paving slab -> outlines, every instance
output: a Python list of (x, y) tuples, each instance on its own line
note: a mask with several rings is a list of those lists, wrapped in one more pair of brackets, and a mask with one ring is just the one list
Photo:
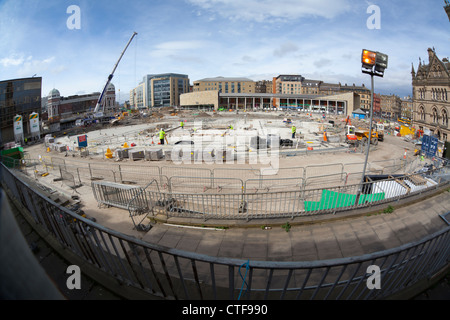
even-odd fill
[(397, 247), (410, 242), (419, 240), (433, 232), (445, 227), (445, 222), (438, 216), (448, 211), (449, 205), (448, 193), (444, 192), (426, 199), (422, 202), (398, 208), (391, 213), (384, 213), (340, 220), (304, 225), (292, 225), (288, 232), (279, 225), (267, 229), (255, 227), (233, 227), (219, 231), (199, 228), (180, 227), (157, 224), (142, 238), (146, 241), (155, 241), (159, 244), (219, 257), (268, 261), (307, 261), (331, 259), (362, 255)]

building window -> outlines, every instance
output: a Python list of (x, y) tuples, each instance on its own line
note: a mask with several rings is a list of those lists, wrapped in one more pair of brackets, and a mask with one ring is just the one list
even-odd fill
[(419, 89), (419, 99), (423, 100), (425, 99), (426, 89)]
[(438, 122), (438, 113), (436, 109), (434, 107), (432, 110), (432, 122), (437, 124)]
[(425, 121), (425, 111), (423, 106), (420, 106), (419, 109), (419, 118), (421, 121)]
[(442, 124), (446, 129), (448, 126), (448, 116), (447, 111), (448, 110), (444, 109), (442, 111)]

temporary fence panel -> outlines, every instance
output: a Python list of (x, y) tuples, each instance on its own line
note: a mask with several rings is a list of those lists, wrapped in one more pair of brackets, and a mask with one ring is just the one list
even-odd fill
[(251, 193), (245, 193), (244, 198), (247, 212), (246, 219), (269, 218), (273, 218), (292, 217), (301, 215), (304, 211), (304, 206), (302, 197), (303, 193), (300, 191), (285, 191), (281, 192)]
[(165, 166), (161, 167), (161, 174), (166, 176), (170, 178), (170, 177), (175, 176), (193, 177), (210, 178), (213, 176), (211, 170), (206, 168), (196, 167), (186, 167), (180, 166), (168, 167)]
[[(128, 210), (130, 209), (129, 205), (131, 201), (134, 207), (136, 206), (135, 210), (148, 210), (148, 203), (146, 198), (146, 194), (141, 187), (137, 186), (132, 186), (109, 182), (99, 181), (93, 181), (91, 184), (94, 195), (94, 198), (98, 201), (99, 206), (103, 205), (116, 207)], [(137, 201), (135, 197), (142, 196), (141, 201)]]
[(312, 176), (305, 179), (304, 183), (304, 187), (307, 188), (330, 187), (334, 187), (341, 186), (345, 185), (347, 175), (344, 171), (340, 173), (326, 175)]
[(249, 179), (245, 181), (245, 185), (244, 190), (245, 193), (270, 192), (277, 191), (297, 191), (303, 189), (304, 185), (303, 178), (300, 177), (296, 178), (290, 177), (292, 178), (273, 178), (269, 179), (260, 177), (262, 179)]
[(241, 179), (227, 178), (196, 177), (178, 176), (172, 176), (169, 180), (169, 187), (172, 192), (199, 193), (242, 193), (244, 188), (243, 182)]
[(120, 183), (135, 184), (143, 187), (145, 186), (154, 179), (160, 180), (159, 183), (164, 182), (160, 179), (161, 173), (160, 167), (150, 166), (124, 165), (120, 165), (115, 172), (117, 181), (122, 182)]
[(241, 168), (224, 168), (220, 167), (222, 168), (216, 168), (212, 169), (214, 179), (215, 178), (236, 178), (240, 179), (244, 181), (248, 179), (252, 179), (259, 178), (261, 174), (261, 170), (259, 169)]
[(320, 176), (331, 174), (337, 174), (341, 173), (341, 175), (344, 171), (344, 165), (341, 163), (335, 163), (337, 164), (318, 165), (314, 165), (305, 167), (304, 170), (304, 178), (307, 179), (311, 177), (315, 177)]

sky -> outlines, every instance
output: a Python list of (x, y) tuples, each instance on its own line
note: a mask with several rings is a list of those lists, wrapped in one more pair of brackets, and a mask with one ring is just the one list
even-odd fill
[(450, 22), (444, 10), (445, 0), (412, 0), (408, 1), (388, 0), (373, 1), (355, 0), (145, 0), (110, 1), (102, 0), (0, 0), (0, 80), (37, 76), (42, 77), (42, 95), (46, 96), (54, 87), (64, 96), (101, 92), (107, 80), (131, 36), (137, 32), (116, 69), (112, 82), (116, 88), (116, 98), (121, 102), (129, 99), (129, 92), (140, 83), (146, 74), (172, 73), (188, 74), (190, 82), (211, 77), (246, 77), (255, 81), (269, 80), (281, 74), (297, 74), (309, 79), (327, 82), (371, 86), (370, 76), (361, 72), (361, 53), (364, 48), (389, 55), (388, 67), (383, 77), (374, 77), (375, 93), (394, 94), (403, 97), (412, 94), (411, 69), (413, 64), (417, 72), (419, 59), (428, 64), (428, 48), (434, 48), (440, 59), (450, 56)]

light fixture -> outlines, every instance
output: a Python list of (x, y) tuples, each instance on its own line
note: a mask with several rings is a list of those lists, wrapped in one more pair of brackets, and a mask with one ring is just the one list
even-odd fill
[(384, 71), (387, 67), (388, 63), (388, 56), (385, 54), (377, 52), (376, 60), (375, 71), (382, 73), (384, 73)]
[(375, 51), (364, 49), (362, 53), (361, 61), (363, 70), (361, 72), (366, 73), (373, 75), (383, 77), (385, 69), (387, 69), (388, 63), (388, 55)]
[(363, 50), (362, 55), (362, 61), (363, 67), (367, 69), (371, 69), (376, 63), (376, 56), (377, 56), (376, 52), (371, 51), (367, 50)]

